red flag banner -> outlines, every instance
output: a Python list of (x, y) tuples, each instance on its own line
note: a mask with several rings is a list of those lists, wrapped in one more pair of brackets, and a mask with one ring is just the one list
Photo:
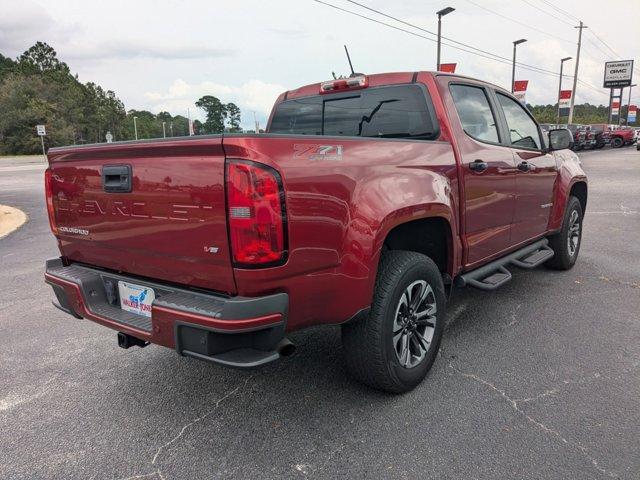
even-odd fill
[(561, 90), (560, 95), (559, 102), (560, 116), (567, 116), (569, 113), (572, 94), (572, 90)]
[(618, 101), (614, 101), (612, 102), (611, 113), (613, 115), (619, 115), (620, 106), (620, 102)]
[(444, 64), (440, 64), (440, 70), (441, 72), (450, 73), (455, 73), (456, 68), (457, 64), (455, 63), (446, 63)]
[(514, 95), (521, 103), (525, 103), (525, 98), (526, 92), (528, 85), (528, 80), (516, 80), (513, 85)]

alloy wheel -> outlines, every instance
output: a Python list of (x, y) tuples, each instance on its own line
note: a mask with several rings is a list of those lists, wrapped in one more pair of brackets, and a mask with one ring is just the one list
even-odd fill
[(568, 232), (567, 241), (568, 252), (571, 257), (573, 257), (577, 251), (580, 239), (580, 230), (581, 226), (578, 211), (573, 210), (570, 215)]
[(431, 286), (425, 280), (417, 280), (409, 285), (403, 293), (396, 308), (393, 329), (393, 345), (400, 365), (407, 369), (417, 366), (425, 357), (430, 348), (435, 330), (437, 308), (435, 295)]

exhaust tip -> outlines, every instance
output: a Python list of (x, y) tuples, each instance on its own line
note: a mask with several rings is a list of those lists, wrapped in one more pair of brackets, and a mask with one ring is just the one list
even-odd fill
[(291, 355), (296, 351), (296, 346), (291, 341), (286, 338), (281, 340), (276, 349), (281, 356), (286, 357)]

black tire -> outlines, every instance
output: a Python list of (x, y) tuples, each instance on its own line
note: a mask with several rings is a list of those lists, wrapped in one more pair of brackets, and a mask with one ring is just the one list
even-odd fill
[[(558, 233), (549, 237), (549, 245), (554, 251), (554, 257), (545, 263), (547, 267), (558, 270), (568, 270), (573, 267), (577, 259), (581, 244), (583, 216), (583, 210), (578, 198), (571, 196), (568, 201), (563, 220), (562, 230)], [(575, 235), (575, 231), (571, 231), (574, 224), (573, 219), (575, 216), (574, 212), (576, 212), (578, 225), (577, 238)], [(570, 247), (569, 239), (570, 233), (573, 239), (577, 239), (577, 243)]]
[[(425, 255), (409, 251), (391, 250), (383, 253), (377, 277), (371, 310), (367, 316), (342, 326), (342, 344), (348, 371), (357, 380), (373, 388), (393, 393), (402, 393), (412, 390), (423, 380), (436, 358), (443, 332), (446, 312), (446, 298), (441, 273), (433, 261)], [(423, 288), (422, 282), (431, 288), (423, 303), (419, 303), (415, 315), (422, 306), (429, 319), (417, 320), (422, 326), (410, 325), (411, 319), (406, 317), (397, 323), (396, 319), (402, 317), (402, 299), (409, 287)], [(404, 357), (407, 364), (415, 360), (415, 365), (403, 366), (400, 362), (400, 353), (396, 353), (397, 346), (407, 353)], [(399, 340), (394, 345), (394, 327), (401, 324), (406, 325), (395, 332), (405, 332), (395, 335)], [(427, 315), (427, 303), (437, 309), (433, 314)], [(406, 313), (411, 312), (405, 303)], [(424, 340), (431, 335), (431, 342)], [(417, 350), (419, 354), (413, 355)]]
[(624, 141), (622, 138), (618, 137), (614, 137), (611, 141), (611, 144), (613, 148), (619, 148), (623, 146), (624, 145)]

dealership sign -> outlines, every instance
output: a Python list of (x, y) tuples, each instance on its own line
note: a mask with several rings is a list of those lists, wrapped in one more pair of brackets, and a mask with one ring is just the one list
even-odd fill
[(513, 94), (521, 103), (525, 104), (525, 97), (528, 84), (528, 80), (515, 80), (513, 86)]
[(559, 105), (559, 112), (560, 116), (568, 116), (570, 111), (570, 106), (572, 94), (572, 90), (563, 90), (560, 92)]
[(633, 60), (627, 60), (623, 61), (614, 61), (605, 63), (604, 78), (603, 86), (606, 88), (618, 88), (630, 86), (632, 82)]
[(628, 111), (627, 124), (631, 123), (635, 123), (636, 121), (637, 106), (635, 105), (630, 105)]

